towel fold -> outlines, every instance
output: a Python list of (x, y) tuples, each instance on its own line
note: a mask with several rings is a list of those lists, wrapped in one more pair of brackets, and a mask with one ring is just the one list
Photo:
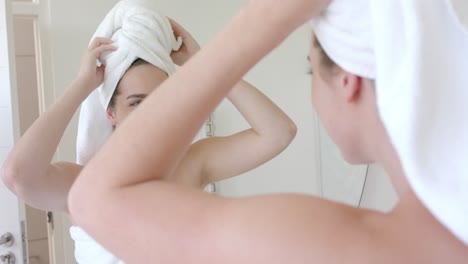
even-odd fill
[(362, 0), (334, 0), (327, 11), (318, 20), (313, 22), (318, 39), (327, 54), (342, 68), (360, 76), (376, 80), (377, 103), (382, 120), (398, 154), (407, 178), (413, 190), (422, 202), (442, 224), (461, 240), (468, 245), (468, 121), (467, 117), (468, 109), (468, 32), (462, 23), (468, 16), (468, 3), (458, 0), (382, 0), (378, 1)]
[[(173, 74), (176, 68), (170, 56), (171, 52), (179, 49), (182, 43), (180, 39), (175, 39), (169, 19), (155, 11), (153, 1), (135, 0), (122, 0), (116, 4), (98, 28), (92, 39), (99, 37), (111, 38), (119, 49), (115, 52), (104, 54), (99, 60), (106, 65), (104, 83), (92, 93), (84, 102), (81, 107), (77, 139), (77, 163), (86, 164), (110, 136), (113, 128), (106, 116), (106, 111), (112, 96), (120, 80), (134, 61), (138, 59), (142, 59), (163, 70), (169, 75)], [(202, 130), (198, 136), (199, 139), (205, 137)]]

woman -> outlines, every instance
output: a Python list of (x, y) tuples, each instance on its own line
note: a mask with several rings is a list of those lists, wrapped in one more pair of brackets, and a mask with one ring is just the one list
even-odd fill
[[(96, 38), (83, 59), (80, 71), (76, 79), (59, 99), (43, 114), (33, 124), (15, 146), (5, 162), (3, 169), (3, 180), (9, 188), (28, 204), (39, 209), (50, 211), (60, 211), (68, 213), (67, 199), (71, 186), (83, 168), (83, 165), (67, 162), (51, 163), (52, 159), (62, 136), (74, 113), (91, 92), (103, 82), (104, 66), (96, 67), (96, 60), (105, 52), (111, 52), (117, 50), (110, 39)], [(240, 112), (252, 128), (227, 137), (214, 137), (200, 140), (187, 149), (174, 172), (165, 180), (201, 190), (208, 184), (242, 174), (257, 167), (278, 155), (288, 146), (295, 136), (296, 128), (292, 120), (264, 95), (248, 83), (240, 80), (227, 97)], [(120, 81), (109, 106), (107, 113), (110, 123), (119, 131), (127, 118), (149, 94), (168, 78), (164, 71), (142, 60), (137, 60), (127, 71)], [(171, 55), (175, 62), (182, 65), (199, 50), (198, 44), (187, 31), (175, 22), (171, 21), (175, 36), (183, 39), (184, 43), (181, 49)], [(178, 119), (170, 119), (172, 122), (160, 122), (161, 127), (174, 122)], [(142, 122), (134, 131), (141, 130), (144, 126)], [(125, 155), (134, 156), (131, 151)], [(150, 136), (148, 142), (153, 140)]]
[[(307, 196), (293, 195), (274, 195), (237, 199), (228, 199), (211, 196), (195, 190), (172, 184), (162, 180), (172, 174), (201, 123), (242, 75), (297, 27), (312, 17), (316, 17), (330, 2), (325, 0), (296, 0), (286, 1), (252, 0), (242, 12), (208, 45), (145, 101), (82, 172), (72, 189), (69, 198), (72, 217), (108, 248), (126, 260), (136, 263), (378, 263), (465, 263), (468, 258), (467, 244), (460, 239), (464, 229), (454, 232), (426, 207), (410, 186), (397, 153), (380, 116), (374, 86), (375, 81), (344, 69), (328, 56), (314, 36), (310, 51), (310, 62), (314, 71), (313, 90), (313, 102), (326, 127), (346, 158), (354, 163), (378, 162), (388, 171), (400, 194), (400, 201), (393, 211), (387, 214), (348, 207)], [(164, 112), (184, 123), (186, 129), (174, 131), (175, 125), (162, 127), (157, 125), (168, 116)], [(423, 8), (417, 1), (399, 1), (390, 0), (378, 4), (410, 4)], [(148, 125), (136, 137), (132, 128), (143, 122)], [(131, 150), (135, 155), (129, 158), (115, 153), (124, 153)], [(423, 1), (428, 6), (447, 1)], [(437, 20), (437, 7), (429, 17)], [(190, 100), (194, 94), (202, 95), (198, 101)], [(195, 83), (189, 90), (184, 87), (183, 83)], [(456, 208), (464, 209), (466, 204), (453, 204)], [(147, 143), (144, 138), (152, 136), (153, 141)], [(132, 215), (130, 220), (118, 216)], [(393, 21), (398, 23), (409, 21), (402, 19)], [(345, 1), (353, 5), (357, 1)], [(98, 183), (93, 179), (100, 175)]]

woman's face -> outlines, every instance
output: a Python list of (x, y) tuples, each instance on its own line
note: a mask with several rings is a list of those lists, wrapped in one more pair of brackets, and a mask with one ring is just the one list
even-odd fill
[(130, 68), (120, 81), (119, 85), (117, 88), (118, 93), (116, 97), (114, 106), (108, 109), (107, 115), (113, 126), (118, 127), (127, 116), (157, 87), (168, 78), (167, 74), (162, 70), (148, 63), (146, 63)]
[(313, 73), (312, 84), (312, 102), (325, 128), (332, 139), (338, 146), (342, 154), (347, 161), (351, 163), (362, 163), (368, 160), (363, 153), (363, 145), (361, 141), (362, 131), (360, 127), (360, 119), (362, 119), (362, 100), (360, 100), (362, 95), (362, 79), (345, 71), (333, 63), (324, 61), (324, 52), (316, 40), (313, 33), (309, 57)]

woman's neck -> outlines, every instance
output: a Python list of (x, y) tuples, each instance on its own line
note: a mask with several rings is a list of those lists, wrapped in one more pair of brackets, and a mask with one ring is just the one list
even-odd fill
[(407, 192), (410, 188), (409, 182), (408, 182), (402, 165), (399, 157), (396, 150), (393, 146), (389, 137), (385, 129), (382, 124), (382, 131), (378, 135), (382, 135), (375, 146), (380, 146), (377, 150), (376, 156), (376, 160), (386, 171), (389, 175), (396, 190), (399, 195), (400, 196)]

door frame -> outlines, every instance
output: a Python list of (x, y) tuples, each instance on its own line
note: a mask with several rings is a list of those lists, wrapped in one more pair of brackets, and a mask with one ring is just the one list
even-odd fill
[[(16, 16), (34, 18), (35, 49), (36, 59), (37, 81), (39, 112), (41, 115), (55, 100), (56, 96), (53, 75), (53, 47), (51, 41), (51, 34), (50, 30), (51, 26), (50, 4), (50, 0), (34, 0), (30, 2), (16, 2), (13, 0), (5, 0), (11, 2), (11, 10), (12, 18)], [(65, 237), (68, 236), (63, 218), (66, 217), (59, 213), (54, 213), (48, 216), (48, 229), (49, 251), (50, 264), (61, 263), (66, 263), (67, 256), (64, 245)], [(18, 109), (16, 91), (11, 91), (16, 95), (12, 105), (14, 108), (16, 124), (19, 124)], [(15, 130), (15, 140), (19, 139), (19, 128)], [(60, 149), (59, 149), (54, 159), (60, 156)], [(20, 126), (16, 125), (17, 128)]]

